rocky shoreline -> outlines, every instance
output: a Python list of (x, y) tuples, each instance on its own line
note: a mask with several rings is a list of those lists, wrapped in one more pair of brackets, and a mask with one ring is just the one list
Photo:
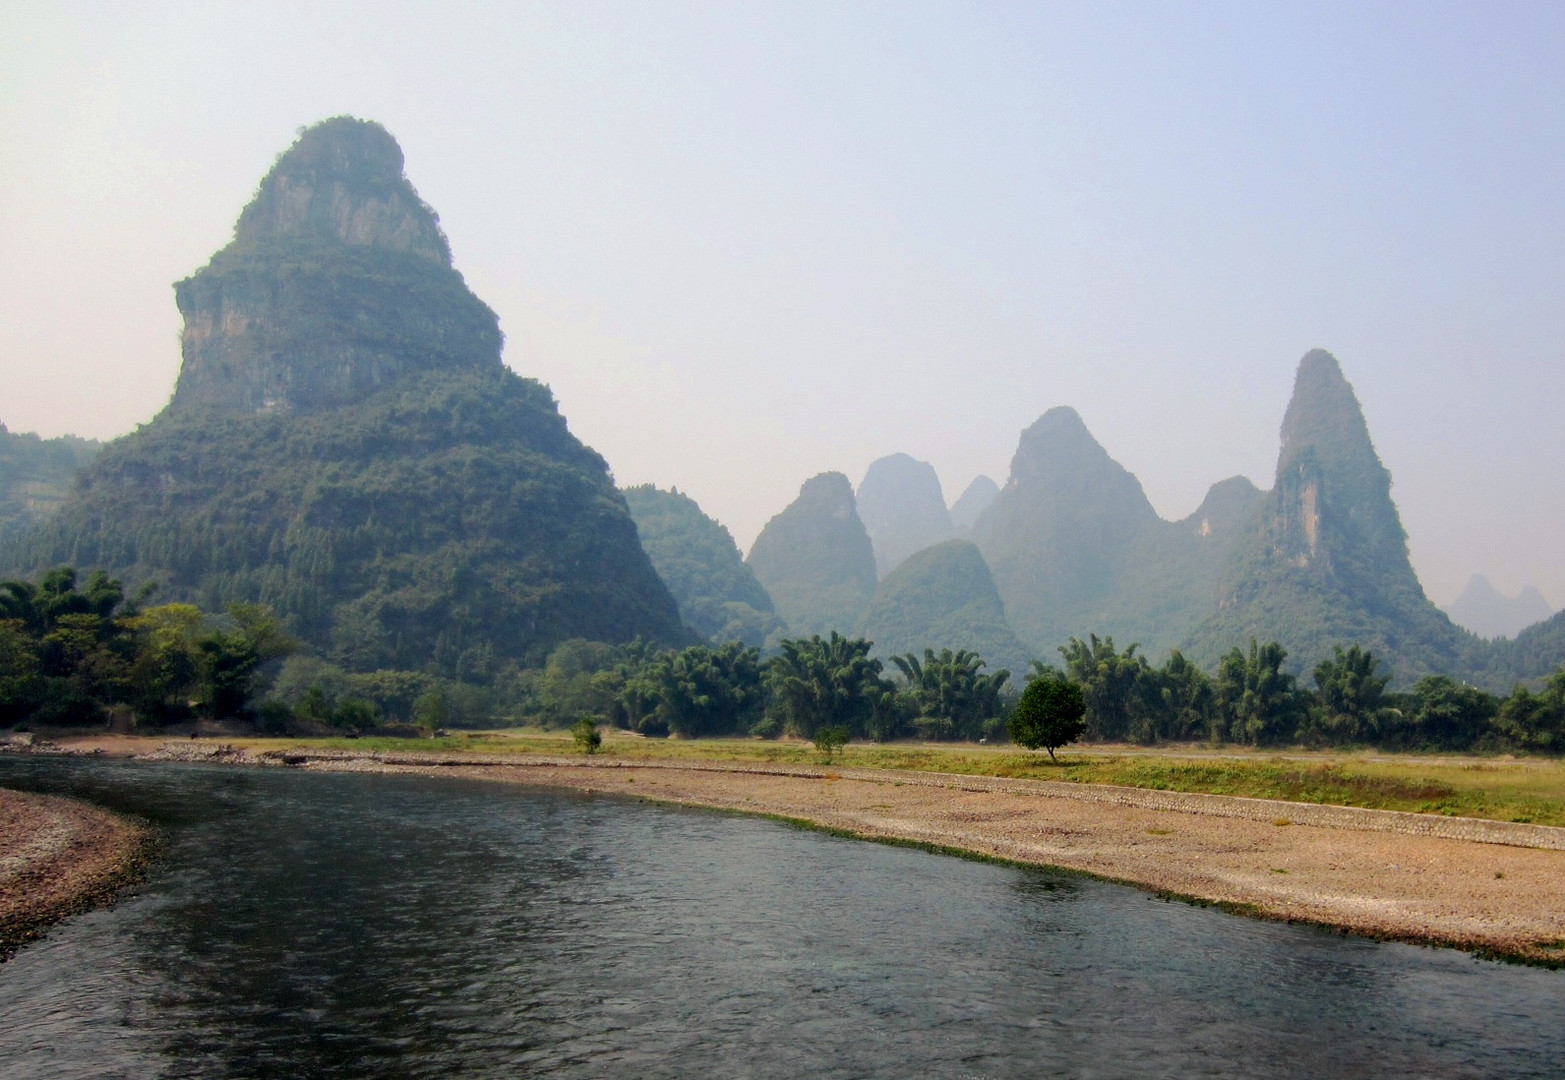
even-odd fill
[(150, 829), (108, 811), (77, 800), (0, 788), (0, 962), (43, 934), (58, 921), (111, 902), (128, 886), (142, 878), (151, 858), (154, 836)]

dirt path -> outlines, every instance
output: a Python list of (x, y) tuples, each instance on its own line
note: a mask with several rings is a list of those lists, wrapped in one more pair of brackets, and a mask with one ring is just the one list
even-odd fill
[(138, 877), (145, 865), (151, 839), (151, 831), (109, 812), (71, 799), (17, 792), (0, 787), (0, 961), (24, 944), (42, 935), (51, 923), (110, 901), (123, 886)]

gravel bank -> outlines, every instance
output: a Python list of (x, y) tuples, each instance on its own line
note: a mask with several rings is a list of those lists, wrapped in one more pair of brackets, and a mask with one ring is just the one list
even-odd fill
[(147, 863), (152, 837), (151, 831), (109, 812), (75, 800), (0, 789), (0, 960), (4, 960), (27, 942), (38, 938), (56, 921), (111, 901), (123, 886), (139, 878)]
[[(1312, 816), (1308, 805), (1249, 799), (1245, 816), (1225, 813), (1221, 803), (1158, 808), (1083, 792), (1052, 793), (1040, 782), (1011, 781), (992, 788), (980, 778), (875, 771), (603, 762), (585, 758), (476, 763), (461, 755), (420, 762), (415, 755), (311, 756), (289, 763), (313, 769), (458, 776), (489, 781), (550, 786), (782, 817), (869, 839), (909, 842), (1023, 863), (1069, 869), (1258, 917), (1323, 925), (1382, 939), (1449, 946), (1552, 966), (1565, 966), (1565, 850), (1436, 834), (1396, 819), (1424, 817), (1375, 811)], [(1388, 815), (1366, 828), (1365, 815)], [(1150, 802), (1168, 793), (1146, 792)]]
[[(135, 756), (157, 760), (218, 762), (337, 771), (424, 774), (556, 787), (781, 817), (869, 839), (914, 843), (1023, 863), (1068, 869), (1260, 917), (1321, 925), (1383, 939), (1450, 946), (1565, 968), (1565, 829), (1276, 801), (1055, 782), (881, 770), (744, 763), (443, 753), (294, 750), (256, 753), (204, 741), (176, 741)], [(95, 749), (126, 753), (125, 745)]]

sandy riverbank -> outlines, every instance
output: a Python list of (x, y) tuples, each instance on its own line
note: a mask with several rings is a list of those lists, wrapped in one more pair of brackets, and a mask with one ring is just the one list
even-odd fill
[(127, 884), (137, 879), (145, 867), (151, 843), (151, 831), (102, 809), (70, 799), (0, 789), (0, 961), (59, 920), (108, 902)]
[(350, 754), (339, 752), (293, 758), (291, 763), (312, 769), (454, 776), (496, 782), (549, 786), (782, 817), (869, 839), (910, 842), (1024, 863), (1069, 869), (1266, 918), (1313, 923), (1386, 939), (1450, 946), (1565, 967), (1565, 829), (1520, 829), (1507, 843), (1424, 834), (1428, 816), (1352, 810), (1346, 818), (1319, 812), (1338, 809), (1210, 796), (1177, 796), (1181, 809), (1166, 808), (1167, 792), (1128, 793), (1140, 806), (1101, 801), (1102, 791), (1053, 792), (1055, 784), (889, 771), (565, 758), (487, 759), (480, 755)]
[[(293, 766), (322, 770), (425, 774), (565, 788), (788, 818), (860, 837), (922, 844), (1030, 864), (1059, 867), (1264, 917), (1330, 926), (1380, 938), (1445, 945), (1565, 967), (1565, 830), (1250, 799), (887, 770), (578, 757), (326, 751), (245, 753), (201, 741), (164, 743), (154, 757)], [(95, 745), (99, 752), (126, 753), (131, 744)], [(140, 753), (154, 749), (138, 739)]]

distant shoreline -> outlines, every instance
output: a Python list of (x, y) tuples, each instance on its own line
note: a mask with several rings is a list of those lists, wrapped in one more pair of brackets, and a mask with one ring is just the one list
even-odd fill
[[(1321, 926), (1383, 940), (1454, 947), (1482, 955), (1565, 968), (1565, 830), (1275, 801), (1009, 779), (811, 765), (463, 753), (387, 752), (312, 749), (252, 751), (205, 742), (136, 740), (143, 758), (354, 772), (440, 776), (567, 789), (766, 816), (843, 835), (1013, 863), (1072, 871), (1253, 917)], [(108, 752), (136, 753), (128, 744)]]
[(77, 800), (0, 788), (0, 963), (65, 918), (112, 902), (125, 886), (140, 879), (150, 858), (153, 831), (108, 811)]

